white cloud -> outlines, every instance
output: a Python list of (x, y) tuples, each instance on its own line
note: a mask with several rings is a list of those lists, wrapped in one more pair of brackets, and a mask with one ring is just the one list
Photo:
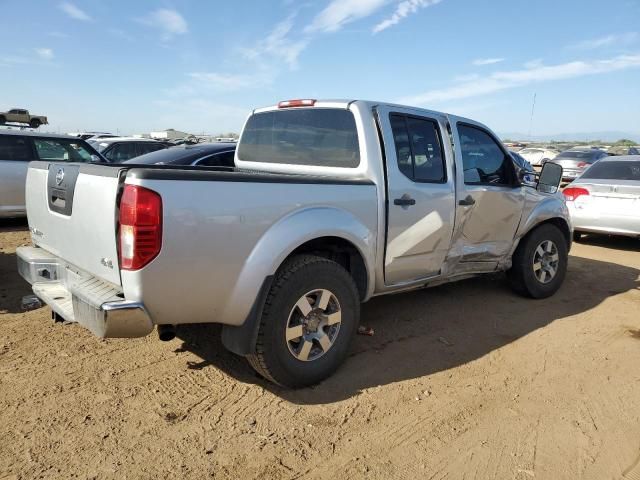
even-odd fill
[(91, 21), (93, 20), (89, 15), (79, 8), (73, 4), (69, 2), (64, 2), (59, 5), (59, 8), (67, 14), (71, 18), (82, 21)]
[(292, 15), (281, 22), (277, 24), (267, 37), (252, 48), (245, 48), (241, 50), (245, 57), (252, 60), (259, 60), (265, 55), (269, 57), (278, 59), (283, 61), (292, 69), (297, 67), (298, 57), (308, 44), (309, 40), (307, 39), (291, 40), (290, 34), (294, 24), (295, 15)]
[(502, 58), (481, 58), (473, 60), (472, 65), (477, 66), (483, 66), (496, 64), (504, 61), (506, 59)]
[(388, 18), (374, 26), (373, 33), (378, 33), (396, 24), (409, 15), (414, 13), (420, 9), (435, 5), (441, 2), (441, 0), (403, 0), (398, 5), (393, 14)]
[(573, 49), (588, 50), (617, 45), (627, 45), (633, 43), (639, 39), (640, 35), (636, 32), (627, 32), (629, 33), (613, 34), (597, 38), (584, 41), (570, 45), (566, 48)]
[(54, 53), (52, 49), (48, 48), (36, 48), (34, 50), (39, 57), (44, 60), (52, 60), (54, 57)]
[(390, 0), (332, 0), (326, 8), (316, 15), (312, 22), (305, 30), (307, 33), (324, 32), (334, 32), (339, 30), (345, 25), (356, 20), (369, 16), (390, 2)]
[(164, 40), (167, 40), (176, 35), (184, 34), (188, 32), (188, 24), (182, 15), (175, 10), (162, 8), (154, 11), (139, 21), (142, 23), (158, 29), (162, 31)]
[(210, 89), (218, 91), (225, 91), (225, 92), (251, 88), (264, 85), (267, 80), (263, 75), (232, 74), (213, 72), (196, 72), (188, 74), (188, 77), (194, 81), (198, 85)]
[(640, 68), (640, 54), (633, 55), (621, 55), (609, 59), (590, 61), (575, 61), (562, 64), (547, 66), (542, 64), (521, 70), (497, 72), (468, 81), (459, 83), (451, 87), (431, 90), (421, 94), (403, 98), (398, 102), (413, 105), (427, 105), (490, 94), (504, 90), (524, 86), (535, 83), (575, 78), (636, 68)]

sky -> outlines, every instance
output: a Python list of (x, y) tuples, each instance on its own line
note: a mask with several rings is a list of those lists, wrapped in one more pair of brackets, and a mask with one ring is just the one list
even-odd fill
[[(582, 132), (626, 132), (640, 140), (640, 0), (527, 0), (259, 0), (211, 1), (181, 0), (139, 1), (103, 0), (43, 1), (0, 0), (0, 110), (19, 107), (50, 117), (46, 130), (61, 132), (91, 130), (132, 134), (172, 128), (193, 133), (238, 132), (251, 109), (293, 98), (349, 98), (401, 103), (470, 117), (503, 134), (549, 135)], [(531, 115), (534, 95), (536, 99), (533, 121)]]

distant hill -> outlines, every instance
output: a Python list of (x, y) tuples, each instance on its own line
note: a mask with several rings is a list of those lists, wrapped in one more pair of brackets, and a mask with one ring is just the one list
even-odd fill
[(535, 135), (529, 136), (526, 134), (515, 132), (497, 132), (502, 139), (538, 142), (545, 142), (553, 140), (562, 142), (567, 141), (578, 141), (583, 142), (600, 140), (604, 142), (614, 142), (621, 139), (631, 139), (640, 144), (640, 133), (635, 133), (616, 131), (603, 131), (599, 132), (566, 133), (545, 135)]

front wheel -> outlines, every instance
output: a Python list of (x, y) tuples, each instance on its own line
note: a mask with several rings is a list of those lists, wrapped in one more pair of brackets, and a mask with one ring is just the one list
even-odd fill
[(40, 120), (36, 119), (32, 119), (29, 123), (30, 127), (36, 129), (34, 128), (38, 128), (41, 124)]
[(566, 239), (563, 234), (555, 225), (547, 224), (538, 227), (522, 239), (513, 257), (512, 268), (506, 273), (513, 290), (522, 295), (537, 299), (551, 296), (559, 289), (565, 278), (568, 261), (568, 251)]
[(278, 271), (264, 305), (255, 352), (247, 357), (250, 364), (260, 375), (273, 382), (286, 387), (299, 388), (315, 384), (330, 376), (345, 359), (359, 322), (360, 302), (358, 292), (352, 277), (342, 266), (331, 260), (313, 255), (301, 255), (290, 258)]

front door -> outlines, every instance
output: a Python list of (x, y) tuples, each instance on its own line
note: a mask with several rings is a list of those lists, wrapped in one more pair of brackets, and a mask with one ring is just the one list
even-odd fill
[(490, 271), (496, 267), (499, 261), (510, 252), (515, 234), (521, 219), (525, 199), (524, 187), (519, 185), (511, 156), (489, 131), (478, 125), (454, 121), (453, 127), (457, 144), (455, 148), (458, 168), (456, 207), (456, 223), (452, 254), (458, 257), (459, 265), (453, 270), (464, 271)]
[(386, 168), (388, 188), (387, 196), (388, 208), (387, 239), (385, 259), (385, 284), (391, 285), (425, 278), (439, 274), (451, 240), (454, 218), (454, 187), (455, 183), (452, 164), (446, 160), (451, 157), (450, 145), (444, 141), (446, 117), (436, 114), (412, 113), (411, 109), (381, 107), (377, 112), (385, 143)]

